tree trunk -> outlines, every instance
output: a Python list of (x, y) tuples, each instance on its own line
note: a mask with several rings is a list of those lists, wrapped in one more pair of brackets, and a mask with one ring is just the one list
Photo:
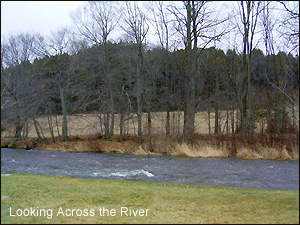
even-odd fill
[(58, 122), (57, 115), (55, 115), (56, 122), (57, 132), (59, 139), (61, 136), (60, 134)]
[(148, 128), (148, 134), (151, 134), (152, 132), (152, 127), (151, 114), (149, 111), (147, 114)]
[(166, 135), (169, 135), (170, 133), (170, 112), (171, 111), (167, 110), (166, 119)]
[(216, 76), (215, 80), (216, 78), (215, 83), (216, 81), (215, 96), (216, 96), (215, 99), (215, 105), (214, 103), (215, 107), (215, 134), (219, 134), (219, 111), (218, 109), (219, 105), (218, 107), (219, 91), (219, 82)]
[(292, 124), (293, 128), (296, 128), (296, 121), (295, 112), (294, 105), (292, 105)]
[(28, 138), (28, 121), (26, 113), (24, 111), (22, 120), (23, 122), (22, 121), (23, 125), (23, 129), (22, 132), (23, 130), (22, 134), (23, 132), (22, 136), (22, 140), (26, 140), (24, 139)]
[(242, 105), (240, 115), (240, 129), (243, 135), (246, 134), (248, 129), (246, 128), (248, 127), (247, 122), (247, 95), (245, 95), (242, 100)]
[(142, 84), (142, 73), (143, 63), (142, 52), (142, 48), (143, 47), (139, 46), (139, 52), (138, 50), (139, 56), (139, 64), (137, 76), (137, 109), (138, 127), (138, 138), (140, 143), (144, 142), (143, 141), (142, 123)]
[(15, 136), (13, 137), (17, 138), (21, 138), (22, 125), (21, 124), (19, 120), (17, 118), (17, 121), (15, 123)]
[(52, 119), (52, 115), (50, 115), (52, 114), (48, 115), (48, 123), (49, 129), (53, 142), (55, 142), (55, 138), (53, 128)]
[(254, 138), (254, 126), (253, 111), (252, 94), (251, 76), (251, 64), (250, 53), (250, 49), (247, 55), (247, 86), (248, 94), (247, 92), (248, 97), (247, 101), (248, 105), (249, 115), (248, 121), (249, 125), (249, 133), (252, 141)]
[(197, 70), (197, 36), (195, 36), (194, 41), (194, 48), (192, 51), (192, 22), (196, 22), (192, 20), (192, 13), (191, 2), (188, 1), (186, 6), (187, 12), (187, 19), (186, 23), (187, 31), (187, 42), (186, 46), (187, 58), (187, 64), (185, 72), (185, 92), (184, 123), (184, 129), (183, 131), (185, 140), (190, 141), (194, 140), (194, 132), (195, 110), (195, 74)]
[(229, 111), (227, 108), (226, 113), (226, 137), (228, 141), (229, 138)]
[(261, 133), (263, 136), (264, 132), (264, 118), (262, 116), (261, 127)]
[(53, 129), (52, 117), (51, 106), (49, 105), (48, 104), (49, 114), (47, 117), (48, 119), (48, 123), (49, 129), (53, 142), (55, 142), (55, 137)]
[(236, 112), (236, 119), (235, 128), (235, 132), (236, 134), (239, 129), (240, 125), (240, 120), (239, 115), (240, 117), (239, 109), (237, 109)]
[(124, 128), (123, 129), (124, 123), (124, 115), (121, 111), (120, 114), (120, 141), (123, 142), (123, 138)]
[(235, 111), (234, 108), (234, 104), (232, 104), (232, 110), (231, 123), (232, 134), (234, 134), (234, 124), (235, 126), (234, 122), (235, 114), (234, 116)]
[(218, 134), (219, 132), (219, 114), (218, 107), (219, 106), (215, 105), (215, 132), (213, 133)]
[(67, 117), (67, 113), (65, 101), (63, 88), (62, 88), (60, 84), (59, 83), (59, 87), (61, 102), (63, 116), (62, 114), (62, 141), (65, 141), (67, 139), (68, 135)]
[(114, 132), (114, 130), (115, 116), (113, 112), (111, 114), (111, 118), (110, 133), (110, 137), (113, 136)]
[(176, 113), (174, 110), (172, 113), (172, 127), (170, 131), (173, 135), (174, 134), (176, 133), (177, 122), (176, 121)]
[(177, 121), (177, 131), (179, 135), (181, 131), (180, 128), (180, 112), (178, 112), (177, 115), (178, 116)]
[(110, 136), (109, 127), (109, 119), (110, 115), (109, 117), (110, 114), (108, 113), (104, 113), (103, 116), (104, 116), (104, 120), (105, 134), (105, 139), (108, 140), (110, 139), (109, 134)]
[(110, 137), (113, 136), (114, 132), (114, 124), (115, 120), (114, 109), (114, 102), (113, 91), (111, 81), (112, 78), (108, 78), (110, 79), (110, 84), (109, 82), (110, 88), (110, 101), (111, 107), (110, 105), (111, 111), (111, 120), (110, 131), (109, 135)]
[(211, 141), (211, 129), (210, 116), (210, 108), (208, 108), (208, 122), (209, 134), (209, 138)]
[(38, 139), (38, 140), (42, 140), (42, 138), (39, 131), (37, 122), (35, 118), (33, 116), (32, 120), (33, 118), (34, 125)]
[[(142, 114), (140, 109), (139, 109), (137, 114), (138, 122), (138, 138), (140, 143), (144, 142), (143, 141), (142, 125)], [(139, 106), (138, 108), (140, 108)]]
[(37, 125), (40, 129), (40, 131), (44, 140), (46, 140), (47, 144), (48, 142), (44, 134), (41, 126), (39, 122), (37, 120), (36, 123), (37, 121)]

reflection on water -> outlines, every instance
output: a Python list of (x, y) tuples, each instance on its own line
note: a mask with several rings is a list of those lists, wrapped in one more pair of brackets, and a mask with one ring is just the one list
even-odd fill
[(96, 178), (107, 179), (145, 181), (166, 182), (221, 186), (242, 187), (265, 189), (292, 190), (299, 190), (299, 161), (265, 160), (245, 160), (226, 158), (184, 158), (168, 156), (139, 156), (118, 154), (96, 153), (81, 153), (59, 152), (35, 150), (11, 149), (1, 148), (1, 171), (9, 172), (39, 174), (76, 177), (98, 179)]

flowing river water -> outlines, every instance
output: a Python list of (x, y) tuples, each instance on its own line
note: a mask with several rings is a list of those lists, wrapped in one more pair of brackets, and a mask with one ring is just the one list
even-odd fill
[(233, 158), (185, 158), (169, 156), (140, 156), (120, 154), (104, 153), (82, 153), (60, 152), (37, 150), (11, 149), (1, 148), (1, 171), (6, 172), (24, 173), (75, 177), (84, 178), (124, 180), (158, 182), (183, 183), (188, 184), (239, 187), (262, 189), (293, 190), (299, 190), (299, 161), (267, 160), (244, 160)]

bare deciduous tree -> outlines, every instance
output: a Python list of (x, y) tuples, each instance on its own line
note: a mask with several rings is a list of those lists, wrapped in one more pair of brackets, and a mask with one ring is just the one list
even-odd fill
[(21, 33), (22, 34), (10, 36), (8, 40), (1, 44), (1, 110), (8, 111), (9, 119), (14, 123), (15, 131), (15, 137), (19, 138), (22, 137), (22, 128), (23, 130), (23, 139), (28, 135), (28, 121), (30, 114), (35, 110), (35, 102), (31, 102), (32, 95), (31, 84), (33, 81), (33, 77), (31, 73), (31, 68), (30, 61), (32, 61), (36, 55), (34, 51), (35, 43), (38, 36), (37, 34)]
[(186, 54), (185, 89), (184, 124), (184, 136), (186, 140), (193, 140), (194, 136), (196, 104), (196, 88), (195, 77), (199, 76), (198, 65), (198, 59), (203, 49), (213, 41), (218, 40), (226, 33), (226, 28), (220, 29), (220, 32), (216, 33), (215, 31), (218, 26), (226, 21), (228, 19), (218, 19), (218, 15), (214, 14), (214, 12), (208, 8), (209, 2), (203, 1), (183, 1), (183, 7), (171, 6), (169, 10), (171, 11), (176, 18), (175, 24), (178, 32), (180, 34), (185, 45)]
[(142, 122), (143, 92), (144, 94), (143, 83), (144, 64), (143, 60), (144, 50), (144, 44), (149, 28), (149, 26), (146, 20), (146, 16), (141, 10), (137, 2), (126, 2), (126, 10), (123, 17), (125, 25), (122, 27), (126, 34), (133, 39), (136, 45), (137, 49), (138, 61), (136, 71), (136, 85), (137, 107), (138, 127), (138, 131), (139, 141), (141, 142), (143, 141)]
[(291, 50), (289, 51), (295, 51), (296, 54), (299, 54), (299, 2), (297, 1), (283, 2), (285, 1), (279, 1), (279, 2), (284, 8), (285, 14), (282, 21), (280, 26), (282, 29), (281, 33), (285, 38), (287, 42), (286, 44), (287, 46), (291, 45)]
[(251, 54), (256, 45), (254, 42), (254, 37), (255, 37), (258, 20), (261, 9), (261, 2), (257, 1), (240, 1), (239, 4), (239, 18), (241, 22), (237, 22), (238, 29), (242, 35), (243, 41), (243, 64), (244, 72), (243, 92), (244, 90), (243, 103), (241, 113), (241, 129), (244, 134), (249, 133), (253, 137), (254, 133), (254, 129), (255, 123), (254, 125), (253, 109), (254, 111), (253, 102), (253, 92), (251, 82)]
[(100, 46), (103, 46), (103, 49), (98, 47), (98, 64), (101, 69), (102, 67), (102, 74), (98, 74), (99, 77), (103, 76), (106, 88), (107, 89), (99, 93), (99, 100), (104, 101), (105, 106), (103, 114), (104, 120), (103, 122), (101, 116), (102, 112), (99, 108), (100, 113), (99, 117), (101, 122), (100, 126), (102, 126), (102, 122), (104, 123), (105, 131), (105, 135), (103, 135), (103, 139), (105, 136), (108, 140), (112, 136), (114, 132), (115, 114), (115, 92), (113, 89), (114, 78), (111, 72), (112, 68), (110, 68), (108, 59), (110, 50), (108, 47), (109, 36), (115, 28), (119, 21), (120, 17), (120, 12), (117, 11), (117, 2), (97, 1), (88, 1), (87, 4), (74, 13), (72, 15), (73, 20), (80, 34), (93, 43)]

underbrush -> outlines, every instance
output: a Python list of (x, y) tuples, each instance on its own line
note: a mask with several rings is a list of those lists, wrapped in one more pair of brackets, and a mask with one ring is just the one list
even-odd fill
[(140, 147), (139, 152), (151, 154), (164, 154), (185, 157), (234, 157), (244, 159), (270, 159), (293, 160), (299, 160), (299, 137), (296, 135), (288, 134), (280, 138), (277, 136), (257, 135), (251, 139), (240, 135), (236, 135), (229, 137), (212, 136), (200, 134), (196, 136), (193, 142), (185, 142), (182, 138), (158, 135), (157, 136), (153, 135), (145, 139), (145, 142)]
[(289, 134), (280, 136), (257, 135), (251, 139), (240, 135), (234, 135), (227, 137), (221, 137), (217, 135), (212, 135), (198, 134), (192, 142), (185, 142), (181, 136), (176, 136), (158, 135), (154, 134), (146, 136), (142, 144), (139, 143), (137, 135), (128, 135), (124, 141), (120, 142), (120, 136), (115, 135), (109, 140), (103, 140), (101, 135), (90, 135), (70, 137), (67, 142), (47, 140), (39, 141), (33, 139), (27, 140), (21, 140), (12, 138), (8, 139), (1, 139), (1, 147), (31, 149), (36, 149), (58, 151), (83, 152), (109, 152), (142, 155), (168, 155), (184, 157), (234, 157), (244, 159), (270, 159), (293, 160), (299, 160), (299, 136), (296, 134)]

